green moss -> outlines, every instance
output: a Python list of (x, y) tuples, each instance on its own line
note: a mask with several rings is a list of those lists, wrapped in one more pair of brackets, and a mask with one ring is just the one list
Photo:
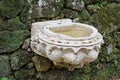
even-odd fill
[(27, 29), (25, 25), (19, 20), (19, 17), (15, 17), (17, 18), (13, 18), (8, 20), (4, 20), (0, 19), (0, 31), (6, 31), (4, 30), (12, 31), (19, 30), (23, 30)]
[(88, 9), (83, 9), (79, 14), (79, 22), (89, 24), (91, 24), (90, 19), (90, 15), (88, 11), (86, 10)]
[(32, 0), (31, 3), (32, 4), (37, 4), (39, 0)]
[(61, 12), (60, 17), (63, 18), (76, 18), (80, 15), (79, 14), (77, 11), (74, 11), (70, 9), (63, 9)]
[(34, 75), (35, 71), (35, 69), (30, 69), (28, 70), (24, 68), (21, 69), (15, 72), (15, 76), (17, 80), (26, 80), (27, 77), (31, 75)]
[[(29, 26), (31, 22), (31, 20), (30, 11), (29, 13), (31, 6), (27, 1), (28, 0), (25, 0), (25, 4), (24, 8), (21, 12), (19, 17), (21, 22), (25, 24), (27, 26)], [(31, 27), (26, 27), (28, 29)], [(31, 0), (33, 1), (35, 0)]]
[(24, 0), (1, 0), (0, 3), (0, 12), (1, 16), (8, 18), (11, 18), (17, 16), (23, 8), (24, 6)]
[(16, 80), (13, 75), (9, 75), (5, 77), (8, 79), (6, 80)]
[(110, 4), (105, 7), (101, 8), (97, 13), (98, 14), (95, 14), (91, 17), (94, 17), (92, 19), (92, 23), (98, 28), (101, 33), (109, 34), (114, 31), (119, 29), (120, 27), (120, 22), (119, 24), (120, 18), (117, 16), (120, 16), (119, 11), (120, 13), (120, 5), (118, 4), (113, 3), (115, 4)]
[(0, 80), (9, 80), (5, 77), (1, 77), (3, 78), (0, 78)]
[(92, 70), (90, 66), (91, 65), (87, 65), (83, 67), (84, 72), (86, 73), (90, 73)]
[(1, 31), (0, 34), (0, 53), (12, 52), (13, 51), (19, 48), (20, 46), (26, 38), (27, 37), (29, 36), (29, 31), (23, 30), (20, 30), (16, 31), (11, 31), (13, 32), (7, 31)]
[(9, 57), (7, 56), (6, 56), (1, 55), (0, 58), (0, 77), (6, 78), (3, 76), (6, 76), (11, 73), (10, 65), (9, 61)]
[(88, 11), (92, 14), (95, 13), (103, 7), (103, 4), (100, 2), (96, 2), (98, 3), (92, 4), (87, 6)]

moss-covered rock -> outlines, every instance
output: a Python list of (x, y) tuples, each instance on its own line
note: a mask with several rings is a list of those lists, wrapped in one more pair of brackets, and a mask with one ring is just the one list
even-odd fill
[(75, 10), (80, 11), (84, 8), (84, 4), (83, 0), (66, 0), (66, 2), (65, 6), (70, 9), (74, 9)]
[[(119, 39), (120, 35), (119, 33), (120, 31), (120, 18), (117, 16), (120, 16), (120, 4), (112, 3), (113, 4), (109, 4), (103, 7), (93, 15), (92, 16), (92, 22), (95, 27), (96, 25), (96, 29), (97, 27), (100, 33), (104, 34), (104, 42), (105, 42), (100, 52), (100, 54), (99, 59), (95, 62), (97, 62), (97, 66), (96, 66), (99, 70), (97, 71), (95, 75), (97, 76), (92, 78), (97, 79), (101, 79), (108, 80), (113, 78), (111, 77), (115, 75), (118, 76), (120, 68), (119, 69), (120, 63), (119, 65), (120, 57), (119, 51), (120, 45), (120, 37)], [(116, 80), (117, 79), (116, 77), (112, 80)]]
[(19, 17), (15, 17), (17, 18), (8, 19), (10, 20), (4, 20), (0, 19), (0, 31), (8, 30), (11, 31), (20, 30), (24, 30), (28, 28), (19, 20)]
[(10, 65), (9, 61), (9, 57), (7, 56), (1, 55), (0, 58), (0, 77), (6, 76), (11, 73)]
[(34, 56), (33, 59), (33, 61), (35, 65), (36, 70), (39, 71), (47, 71), (52, 65), (51, 61), (46, 58), (39, 56)]
[(79, 22), (88, 24), (92, 23), (90, 21), (90, 16), (89, 12), (85, 9), (83, 9), (79, 14)]
[[(24, 7), (19, 16), (21, 22), (25, 24), (26, 26), (30, 26), (31, 20), (31, 16), (30, 15), (31, 11), (31, 7), (30, 2), (27, 2), (31, 0), (25, 0), (25, 2)], [(27, 27), (27, 29), (30, 29), (30, 27)]]
[(114, 31), (119, 29), (120, 27), (120, 16), (119, 18), (120, 14), (120, 4), (118, 4), (112, 3), (114, 4), (109, 4), (105, 7), (101, 8), (96, 14), (92, 15), (92, 23), (98, 28), (101, 33), (109, 34)]
[[(46, 72), (42, 73), (44, 72), (40, 72), (39, 75), (40, 79), (43, 80), (78, 80), (73, 78), (75, 77), (73, 75), (70, 71), (64, 69), (56, 70), (58, 69), (53, 69), (51, 70), (50, 70)], [(73, 77), (72, 79), (68, 79), (71, 77)]]
[(33, 76), (35, 72), (35, 69), (28, 69), (28, 70), (24, 68), (21, 69), (15, 72), (15, 74), (14, 74), (16, 79), (19, 80), (28, 80), (26, 78), (29, 76)]
[(32, 58), (30, 53), (29, 53), (25, 50), (19, 50), (17, 51), (12, 54), (10, 60), (11, 58), (11, 66), (13, 70), (17, 70), (18, 69), (30, 61), (31, 61), (31, 57)]
[(0, 0), (0, 13), (3, 17), (10, 18), (17, 16), (23, 8), (24, 6), (24, 0)]
[(26, 38), (27, 37), (31, 34), (28, 33), (30, 32), (26, 30), (20, 30), (16, 31), (1, 31), (0, 34), (0, 53), (8, 53), (13, 51), (19, 48), (23, 42)]
[(97, 4), (92, 4), (87, 6), (87, 10), (88, 10), (90, 14), (95, 14), (98, 10), (102, 9), (100, 8), (104, 6), (103, 5), (102, 3), (95, 3)]

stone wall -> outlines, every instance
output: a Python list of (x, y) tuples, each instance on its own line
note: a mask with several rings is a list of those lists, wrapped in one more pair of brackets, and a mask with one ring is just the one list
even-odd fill
[[(116, 80), (120, 78), (120, 25), (120, 0), (0, 0), (0, 80)], [(104, 36), (105, 43), (102, 48), (100, 52), (99, 58), (94, 62), (88, 65), (87, 65), (80, 69), (77, 69), (71, 72), (64, 68), (60, 69), (54, 67), (51, 61), (36, 54), (32, 52), (29, 46), (30, 31), (31, 25), (32, 22), (41, 21), (51, 20), (56, 19), (61, 19), (63, 18), (69, 18), (73, 19), (73, 21), (85, 23), (92, 25), (94, 25)], [(43, 71), (48, 71), (46, 72)]]

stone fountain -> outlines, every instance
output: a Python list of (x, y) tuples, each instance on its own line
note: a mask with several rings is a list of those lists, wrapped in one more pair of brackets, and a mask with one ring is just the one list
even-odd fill
[(40, 22), (36, 22), (32, 24), (31, 33), (31, 47), (34, 52), (38, 54), (51, 60), (55, 66), (61, 68), (61, 67), (65, 67), (69, 69), (67, 70), (71, 70), (70, 71), (75, 69), (76, 68), (80, 68), (85, 64), (87, 64), (94, 61), (98, 58), (99, 50), (103, 42), (103, 38), (102, 36), (95, 27), (86, 24), (80, 23), (71, 22), (73, 21), (70, 19), (63, 19), (59, 20), (55, 20)]

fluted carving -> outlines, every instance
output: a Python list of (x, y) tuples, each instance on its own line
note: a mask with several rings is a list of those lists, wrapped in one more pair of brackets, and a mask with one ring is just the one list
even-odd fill
[[(83, 66), (85, 64), (87, 64), (96, 60), (98, 57), (100, 47), (103, 42), (103, 38), (101, 34), (99, 33), (98, 33), (97, 29), (89, 25), (84, 24), (80, 23), (74, 23), (69, 19), (65, 19), (61, 20), (56, 20), (52, 21), (38, 22), (32, 24), (31, 35), (31, 47), (34, 52), (53, 61), (54, 65), (58, 67), (67, 67), (69, 71), (70, 70), (74, 70), (75, 68), (79, 68)], [(66, 32), (62, 32), (65, 30), (74, 30), (74, 29), (76, 26), (76, 30), (75, 31), (71, 31), (71, 33), (69, 34)], [(81, 34), (77, 34), (74, 32), (78, 30), (77, 29), (80, 30), (77, 32), (81, 31)], [(78, 35), (80, 36), (75, 36)]]

